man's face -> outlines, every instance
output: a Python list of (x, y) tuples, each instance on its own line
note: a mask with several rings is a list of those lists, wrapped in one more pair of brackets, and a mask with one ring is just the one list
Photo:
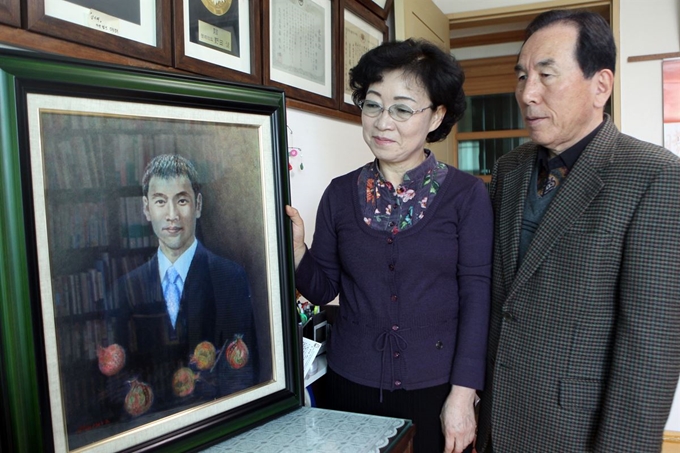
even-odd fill
[(196, 219), (200, 218), (202, 205), (202, 197), (200, 193), (196, 198), (188, 177), (182, 176), (167, 179), (152, 177), (149, 183), (148, 195), (143, 197), (143, 208), (146, 219), (151, 222), (154, 232), (158, 238), (161, 250), (172, 263), (185, 251), (191, 246), (195, 238)]
[(603, 119), (603, 109), (610, 92), (604, 94), (601, 73), (608, 70), (599, 71), (590, 79), (585, 78), (576, 59), (575, 50), (578, 32), (574, 25), (564, 24), (555, 24), (535, 32), (525, 43), (520, 53), (516, 67), (517, 83), (515, 94), (532, 140), (554, 152), (559, 153), (569, 148), (597, 127)]

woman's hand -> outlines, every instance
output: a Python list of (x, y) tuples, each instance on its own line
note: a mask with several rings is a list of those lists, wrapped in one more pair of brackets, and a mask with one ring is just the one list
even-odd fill
[(306, 251), (306, 246), (304, 242), (304, 222), (300, 215), (298, 210), (289, 205), (285, 205), (286, 213), (292, 221), (294, 261), (296, 270)]
[(474, 409), (474, 404), (477, 390), (459, 386), (453, 386), (442, 408), (440, 417), (443, 433), (445, 437), (445, 446), (444, 453), (461, 453), (474, 441), (476, 428), (476, 423)]

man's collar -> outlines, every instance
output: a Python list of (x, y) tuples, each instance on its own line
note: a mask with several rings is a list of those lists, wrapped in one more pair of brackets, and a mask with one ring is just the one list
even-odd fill
[(537, 157), (537, 162), (538, 168), (544, 168), (548, 170), (564, 166), (569, 170), (571, 170), (583, 151), (602, 128), (606, 121), (604, 119), (597, 127), (586, 136), (566, 150), (555, 156), (551, 156), (549, 150), (543, 146), (539, 146)]
[(194, 237), (194, 241), (190, 247), (173, 263), (165, 256), (159, 247), (157, 254), (159, 267), (159, 274), (162, 281), (168, 268), (172, 266), (174, 267), (182, 278), (182, 281), (185, 281), (198, 245), (198, 240)]

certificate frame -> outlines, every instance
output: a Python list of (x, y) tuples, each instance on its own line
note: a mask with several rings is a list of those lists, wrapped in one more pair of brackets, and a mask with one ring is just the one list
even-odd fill
[[(283, 89), (288, 97), (307, 103), (337, 109), (336, 71), (337, 57), (333, 43), (337, 41), (339, 31), (338, 24), (339, 0), (264, 0), (263, 5), (264, 53), (264, 84)], [(290, 20), (308, 21), (304, 24), (309, 32), (303, 35), (295, 28), (296, 22), (291, 25)], [(283, 52), (291, 49), (298, 53), (292, 54)], [(310, 58), (318, 63), (310, 63)]]
[(20, 0), (0, 0), (0, 23), (10, 25), (16, 27), (20, 27), (21, 23)]
[[(361, 48), (368, 50), (388, 40), (388, 27), (385, 22), (373, 14), (357, 0), (342, 0), (341, 7), (340, 23), (341, 35), (336, 53), (342, 56), (342, 65), (338, 63), (338, 73), (336, 77), (339, 102), (339, 110), (360, 115), (360, 110), (353, 102), (351, 98), (351, 92), (347, 93), (349, 75), (348, 70), (358, 63)], [(351, 37), (352, 43), (347, 40)]]
[(392, 10), (393, 4), (393, 0), (357, 0), (359, 1), (370, 10), (384, 20), (388, 17)]
[[(171, 3), (161, 0), (125, 0), (138, 8), (123, 8), (120, 3), (103, 0), (27, 0), (26, 11), (26, 28), (31, 31), (63, 39), (136, 58), (150, 61), (167, 66), (172, 65), (172, 54)], [(91, 7), (96, 6), (106, 12)]]
[[(0, 286), (4, 289), (0, 307), (0, 379), (3, 407), (2, 439), (11, 450), (92, 453), (114, 451), (193, 451), (231, 436), (301, 405), (302, 393), (295, 312), (291, 229), (283, 208), (290, 200), (288, 175), (284, 93), (277, 89), (87, 62), (25, 51), (0, 50), (0, 148), (3, 189), (0, 218)], [(155, 256), (155, 245), (145, 243), (131, 219), (140, 218), (140, 174), (146, 158), (158, 153), (183, 154), (194, 162), (200, 176), (203, 208), (195, 235), (206, 248), (243, 264), (250, 281), (257, 333), (257, 355), (259, 370), (251, 375), (255, 381), (234, 392), (157, 411), (158, 396), (149, 399), (148, 388), (132, 393), (137, 377), (122, 382), (128, 392), (123, 403), (107, 413), (100, 399), (114, 386), (97, 350), (113, 329), (110, 319), (124, 318), (119, 306), (110, 305), (109, 293), (115, 300), (119, 284), (135, 273), (123, 264), (130, 257)], [(235, 340), (217, 349), (222, 368), (236, 370), (250, 361)], [(223, 234), (226, 221), (234, 216), (224, 203), (235, 198), (251, 207), (240, 223), (256, 218), (256, 225), (229, 226), (230, 235)], [(59, 280), (80, 274), (80, 283), (67, 298)], [(92, 213), (69, 227), (63, 223), (75, 211)], [(127, 198), (133, 198), (132, 210), (110, 209), (109, 201), (120, 207)], [(116, 266), (101, 258), (102, 253), (122, 257)], [(236, 193), (226, 193), (223, 178), (229, 177)], [(247, 178), (254, 192), (243, 192), (242, 176)], [(120, 217), (128, 222), (125, 226), (103, 220)], [(151, 402), (139, 411), (140, 394)], [(227, 141), (235, 143), (228, 149), (215, 145)], [(128, 361), (135, 351), (129, 348), (125, 356)], [(236, 243), (250, 244), (239, 252)], [(114, 372), (126, 372), (125, 364)], [(142, 251), (151, 246), (151, 256)], [(228, 355), (238, 348), (239, 356)], [(92, 210), (99, 202), (104, 208)], [(84, 414), (89, 422), (79, 422)]]
[[(219, 26), (222, 19), (231, 13), (218, 10), (213, 15), (217, 26), (196, 18), (195, 22), (189, 17), (199, 11), (211, 17), (208, 9), (204, 2), (187, 0), (174, 0), (174, 32), (176, 37), (175, 44), (175, 67), (197, 73), (219, 78), (252, 83), (262, 83), (262, 59), (261, 8), (260, 3), (246, 0), (233, 0), (230, 10), (237, 4), (236, 20), (227, 19), (238, 24), (228, 29)], [(212, 36), (201, 41), (199, 29), (212, 32)], [(233, 43), (234, 49), (224, 43)]]

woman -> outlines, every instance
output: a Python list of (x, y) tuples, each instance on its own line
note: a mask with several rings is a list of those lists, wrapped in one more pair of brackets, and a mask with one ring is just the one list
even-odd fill
[(314, 304), (326, 304), (340, 294), (339, 311), (330, 336), (328, 349), (327, 400), (331, 409), (411, 419), (416, 426), (415, 452), (461, 452), (472, 443), (475, 431), (474, 400), (484, 381), (492, 238), (492, 213), (487, 191), (479, 179), (437, 161), (434, 154), (424, 148), (425, 143), (443, 140), (464, 112), (463, 71), (453, 57), (428, 42), (411, 40), (385, 43), (365, 54), (350, 74), (354, 102), (362, 109), (363, 136), (376, 160), (331, 182), (319, 205), (312, 249), (305, 248), (303, 222), (295, 208), (286, 207), (293, 224), (297, 290)]

